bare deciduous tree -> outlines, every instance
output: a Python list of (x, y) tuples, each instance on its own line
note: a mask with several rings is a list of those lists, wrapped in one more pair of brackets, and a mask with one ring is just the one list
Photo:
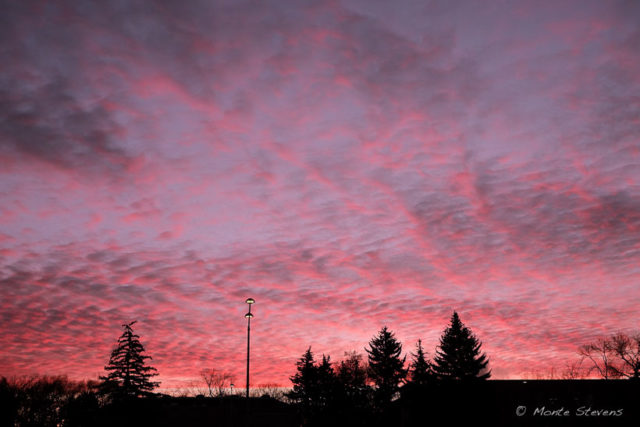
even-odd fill
[(591, 366), (588, 370), (589, 373), (596, 371), (603, 379), (618, 378), (625, 378), (640, 379), (640, 332), (630, 336), (623, 333), (618, 333), (606, 338), (599, 338), (595, 342), (584, 345), (579, 349), (578, 353), (582, 356), (582, 360), (590, 360)]
[(545, 369), (541, 368), (537, 369), (531, 369), (523, 372), (523, 379), (544, 380), (553, 380), (558, 378), (558, 373), (556, 367), (552, 366)]
[(250, 393), (255, 397), (263, 397), (267, 396), (274, 399), (282, 401), (286, 401), (285, 392), (288, 390), (275, 383), (263, 383), (257, 385)]
[(228, 394), (231, 385), (234, 381), (234, 376), (228, 372), (220, 371), (212, 368), (201, 370), (201, 377), (206, 386), (209, 397), (219, 397)]
[(614, 367), (615, 359), (615, 355), (610, 340), (606, 338), (599, 338), (594, 342), (584, 345), (579, 348), (578, 352), (583, 361), (588, 359), (591, 363), (591, 367), (588, 369), (588, 373), (597, 372), (603, 379), (617, 378), (617, 371)]
[(584, 369), (582, 366), (582, 361), (573, 362), (567, 363), (561, 373), (561, 378), (566, 380), (575, 379), (579, 379), (584, 378)]
[(609, 340), (611, 347), (615, 355), (618, 360), (618, 364), (614, 368), (618, 376), (635, 379), (640, 379), (640, 332), (630, 336), (620, 333), (610, 336)]

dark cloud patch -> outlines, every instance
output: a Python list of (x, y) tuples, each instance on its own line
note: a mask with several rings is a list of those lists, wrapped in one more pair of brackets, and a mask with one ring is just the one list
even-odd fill
[(0, 38), (0, 50), (6, 60), (0, 72), (0, 152), (3, 156), (21, 161), (35, 159), (66, 169), (117, 173), (123, 171), (131, 159), (117, 139), (122, 130), (100, 101), (108, 94), (96, 93), (91, 83), (91, 72), (84, 57), (92, 55), (83, 46), (84, 27), (78, 22), (68, 22), (61, 9), (49, 6), (38, 7), (33, 4), (14, 3), (3, 12), (6, 22)]
[(94, 168), (103, 172), (123, 172), (130, 160), (124, 149), (114, 142), (115, 135), (119, 133), (119, 128), (111, 119), (109, 114), (102, 106), (94, 106), (87, 109), (74, 99), (64, 81), (59, 80), (39, 88), (29, 89), (17, 84), (6, 82), (0, 83), (0, 148), (5, 155), (11, 157), (21, 155), (56, 165), (65, 169), (90, 170)]
[(640, 199), (627, 191), (621, 191), (617, 193), (601, 196), (597, 204), (588, 210), (588, 216), (590, 220), (586, 225), (590, 228), (597, 230), (607, 231), (611, 231), (620, 235), (627, 235), (635, 233), (640, 233)]

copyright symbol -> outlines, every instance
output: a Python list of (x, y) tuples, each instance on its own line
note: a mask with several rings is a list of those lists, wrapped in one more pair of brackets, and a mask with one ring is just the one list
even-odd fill
[(516, 409), (516, 415), (519, 417), (524, 416), (526, 412), (526, 407), (524, 406), (518, 406)]

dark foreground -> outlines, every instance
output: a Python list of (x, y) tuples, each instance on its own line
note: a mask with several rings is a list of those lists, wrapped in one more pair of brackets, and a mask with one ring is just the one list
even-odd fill
[(441, 423), (452, 421), (475, 423), (480, 422), (495, 426), (625, 426), (640, 425), (640, 382), (625, 380), (512, 380), (495, 380), (464, 387), (446, 386), (438, 386), (425, 390), (405, 393), (404, 399), (397, 408), (401, 416), (400, 426), (425, 425), (431, 420)]
[[(90, 398), (76, 400), (66, 408), (63, 425), (75, 426), (268, 426), (282, 427), (306, 425), (319, 426), (410, 426), (476, 424), (485, 424), (493, 426), (621, 426), (640, 425), (640, 383), (626, 380), (607, 381), (601, 380), (547, 380), (511, 381), (493, 380), (470, 385), (438, 384), (422, 389), (404, 389), (401, 397), (382, 410), (356, 409), (337, 406), (314, 410), (311, 414), (300, 411), (298, 407), (266, 397), (252, 398), (249, 402), (238, 396), (219, 398), (182, 398), (164, 397), (135, 400), (100, 406)], [(17, 425), (48, 425), (46, 418), (32, 418), (31, 423), (22, 422)], [(2, 425), (16, 425), (8, 412), (3, 412)], [(0, 406), (8, 408), (4, 400)]]

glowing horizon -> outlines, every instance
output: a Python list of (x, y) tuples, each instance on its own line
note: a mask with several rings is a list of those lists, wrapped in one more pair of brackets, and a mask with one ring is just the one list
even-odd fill
[(620, 1), (502, 2), (343, 1), (271, 2), (229, 0), (130, 4), (14, 2), (4, 5), (0, 42), (5, 62), (0, 70), (0, 326), (0, 375), (66, 374), (73, 378), (98, 378), (124, 323), (133, 320), (164, 387), (177, 387), (206, 367), (230, 371), (243, 383), (246, 344), (246, 297), (257, 299), (252, 309), (252, 384), (276, 383), (287, 387), (297, 359), (311, 345), (314, 352), (340, 360), (345, 351), (359, 351), (386, 324), (411, 353), (419, 337), (431, 356), (454, 309), (482, 342), (495, 378), (520, 378), (524, 372), (576, 361), (578, 347), (600, 336), (637, 330), (640, 285), (640, 4)]

